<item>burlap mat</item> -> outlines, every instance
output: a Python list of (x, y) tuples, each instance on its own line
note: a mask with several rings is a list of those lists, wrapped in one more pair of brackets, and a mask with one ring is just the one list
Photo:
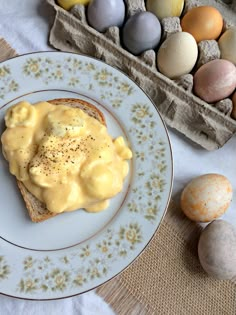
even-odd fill
[(15, 50), (10, 47), (10, 46), (4, 39), (0, 38), (0, 61), (3, 61), (12, 57), (16, 55), (16, 54)]
[(125, 315), (169, 314), (178, 315), (182, 314), (197, 315), (236, 315), (236, 287), (231, 281), (219, 281), (211, 278), (204, 272), (199, 263), (197, 255), (197, 243), (201, 228), (187, 219), (183, 215), (173, 202), (171, 202), (165, 218), (161, 226), (148, 247), (140, 257), (125, 271), (120, 276), (99, 288), (97, 291), (113, 308), (118, 314)]
[[(200, 231), (200, 227), (186, 219), (186, 218), (172, 201), (161, 226), (148, 247), (134, 263), (119, 276), (97, 289), (97, 293), (103, 297), (113, 308), (117, 315), (146, 315), (153, 314), (164, 315), (168, 314), (172, 315), (236, 315), (236, 285), (229, 281), (217, 281), (207, 276), (202, 269), (198, 261), (197, 254), (197, 242)], [(4, 40), (0, 39), (0, 60), (5, 60), (15, 55), (15, 52)]]

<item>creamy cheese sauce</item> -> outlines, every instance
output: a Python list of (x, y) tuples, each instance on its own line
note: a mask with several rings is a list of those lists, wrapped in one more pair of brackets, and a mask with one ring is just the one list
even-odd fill
[(110, 199), (122, 190), (124, 180), (130, 170), (127, 160), (132, 159), (132, 152), (125, 143), (123, 136), (113, 140), (109, 135), (106, 127), (97, 120), (79, 109), (61, 105), (54, 105), (47, 102), (40, 102), (34, 105), (24, 101), (9, 108), (5, 117), (6, 128), (1, 138), (4, 156), (8, 161), (11, 174), (15, 175), (36, 198), (45, 203), (48, 210), (57, 213), (65, 211), (71, 211), (82, 208), (92, 212), (101, 211), (108, 207)]

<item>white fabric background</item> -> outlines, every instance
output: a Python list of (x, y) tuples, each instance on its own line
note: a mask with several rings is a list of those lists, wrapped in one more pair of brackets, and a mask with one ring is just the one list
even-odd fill
[[(0, 0), (0, 37), (4, 37), (17, 52), (18, 54), (43, 50), (52, 50), (47, 42), (50, 25), (53, 21), (52, 14), (44, 0)], [(189, 180), (196, 176), (206, 173), (220, 173), (228, 177), (233, 186), (234, 192), (236, 192), (236, 137), (233, 137), (222, 149), (212, 152), (208, 152), (191, 142), (177, 132), (169, 129), (170, 137), (172, 144), (174, 160), (175, 173), (173, 193), (173, 198), (178, 199), (180, 192)], [(109, 315), (113, 313), (95, 293), (91, 292), (74, 298), (57, 301), (43, 302), (35, 302), (16, 300), (8, 297), (0, 296), (0, 315), (7, 315), (16, 314), (19, 315), (39, 315), (43, 314), (48, 315), (54, 314), (87, 315)], [(229, 221), (236, 226), (236, 198), (234, 196), (231, 206), (223, 218)]]
[(114, 313), (106, 303), (97, 295), (93, 291), (79, 296), (71, 298), (54, 301), (28, 301), (20, 300), (0, 295), (0, 314), (3, 315), (68, 315), (113, 315)]

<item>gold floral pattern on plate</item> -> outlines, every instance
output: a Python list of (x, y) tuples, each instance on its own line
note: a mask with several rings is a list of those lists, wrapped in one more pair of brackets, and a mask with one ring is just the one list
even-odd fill
[[(18, 291), (26, 293), (35, 293), (38, 291), (64, 291), (75, 286), (81, 286), (85, 283), (96, 278), (100, 278), (108, 273), (111, 264), (117, 261), (118, 257), (126, 257), (128, 253), (136, 248), (135, 245), (143, 242), (141, 228), (138, 223), (130, 223), (129, 225), (121, 226), (117, 232), (113, 230), (109, 229), (105, 232), (105, 237), (98, 242), (85, 245), (79, 251), (73, 252), (69, 255), (59, 256), (58, 259), (61, 266), (60, 269), (47, 255), (42, 259), (36, 259), (31, 256), (27, 256), (24, 260), (22, 265), (23, 269), (22, 277), (19, 282), (17, 288)], [(82, 262), (82, 266), (74, 270), (72, 267), (75, 260)]]
[[(41, 80), (47, 85), (54, 81), (65, 81), (68, 86), (77, 87), (75, 86), (83, 87), (90, 90), (94, 90), (94, 83), (90, 83), (89, 85), (85, 84), (82, 78), (85, 75), (90, 75), (99, 87), (110, 88), (101, 94), (101, 99), (111, 99), (111, 105), (115, 108), (120, 107), (125, 98), (133, 93), (134, 89), (127, 80), (121, 79), (105, 67), (98, 70), (93, 63), (89, 62), (84, 63), (75, 58), (70, 57), (65, 59), (63, 62), (47, 58), (44, 59), (40, 57), (41, 58), (28, 58), (23, 66), (23, 72), (25, 76), (40, 80)], [(110, 89), (116, 85), (116, 89)]]
[(1, 68), (0, 66), (0, 99), (4, 99), (6, 94), (18, 91), (19, 87), (19, 85), (14, 79), (12, 76), (10, 67), (6, 66), (2, 66)]
[(0, 256), (0, 283), (3, 280), (8, 278), (8, 276), (10, 273), (11, 272), (10, 267), (7, 263), (4, 257), (5, 256)]

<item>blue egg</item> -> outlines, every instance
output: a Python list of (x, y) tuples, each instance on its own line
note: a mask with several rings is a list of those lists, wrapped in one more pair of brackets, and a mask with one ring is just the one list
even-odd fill
[(125, 18), (125, 8), (124, 1), (122, 0), (92, 0), (89, 5), (87, 11), (87, 17), (89, 25), (90, 25), (98, 31), (101, 32), (105, 32), (108, 28), (112, 26), (116, 26), (120, 27), (123, 23)]
[(123, 43), (126, 49), (135, 55), (138, 55), (147, 50), (151, 49), (155, 49), (158, 45), (160, 41), (161, 37), (161, 26), (159, 21), (157, 17), (153, 14), (149, 12), (139, 12), (129, 18), (125, 25), (123, 29)]

